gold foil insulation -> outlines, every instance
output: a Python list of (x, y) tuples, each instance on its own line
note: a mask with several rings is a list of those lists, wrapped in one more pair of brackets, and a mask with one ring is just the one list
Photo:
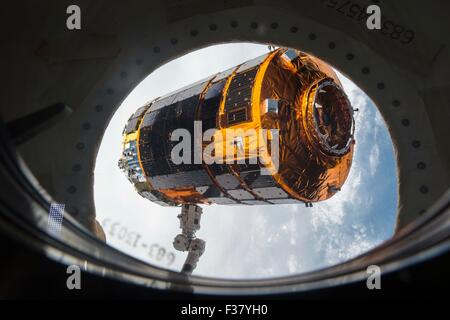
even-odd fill
[[(270, 53), (247, 62), (153, 101), (138, 110), (131, 117), (124, 130), (124, 150), (119, 164), (141, 195), (159, 204), (173, 206), (187, 203), (256, 205), (321, 201), (327, 199), (340, 190), (348, 175), (351, 166), (354, 144), (354, 129), (353, 110), (335, 73), (326, 63), (312, 56), (295, 50), (280, 48)], [(191, 145), (199, 147), (189, 156), (190, 162), (177, 165), (171, 160), (171, 153), (176, 143), (170, 140), (173, 131), (182, 128), (192, 134)], [(273, 164), (272, 139), (278, 139), (278, 169)], [(261, 139), (262, 128), (267, 132), (268, 140)], [(205, 138), (205, 134), (215, 128), (215, 133)], [(203, 160), (195, 162), (201, 152)], [(257, 135), (244, 135), (253, 130)], [(262, 174), (262, 169), (268, 170), (269, 174)], [(270, 130), (278, 130), (275, 136)], [(233, 150), (227, 149), (232, 144)]]

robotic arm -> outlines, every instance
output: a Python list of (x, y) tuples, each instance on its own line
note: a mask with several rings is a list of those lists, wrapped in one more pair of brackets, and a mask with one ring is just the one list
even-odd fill
[(183, 205), (181, 213), (177, 216), (180, 221), (180, 228), (182, 229), (182, 233), (177, 235), (174, 240), (173, 245), (176, 250), (184, 252), (184, 251), (188, 251), (188, 255), (182, 269), (183, 273), (191, 274), (195, 268), (200, 257), (203, 253), (205, 249), (205, 241), (195, 237), (195, 233), (200, 229), (200, 223), (202, 212), (202, 208), (196, 205), (191, 205)]

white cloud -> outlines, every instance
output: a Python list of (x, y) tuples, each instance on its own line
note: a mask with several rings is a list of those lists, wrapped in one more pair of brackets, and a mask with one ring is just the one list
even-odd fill
[(379, 160), (380, 154), (378, 144), (375, 144), (371, 150), (369, 158), (369, 166), (370, 172), (372, 176), (375, 174), (377, 169), (379, 165)]
[(289, 274), (294, 274), (299, 272), (300, 268), (297, 256), (293, 254), (290, 254), (287, 261), (288, 268)]

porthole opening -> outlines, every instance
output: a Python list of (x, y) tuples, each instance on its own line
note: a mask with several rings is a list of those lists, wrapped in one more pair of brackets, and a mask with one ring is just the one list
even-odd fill
[[(253, 205), (240, 205), (231, 206), (215, 204), (202, 206), (201, 227), (197, 234), (198, 238), (206, 240), (205, 249), (192, 275), (241, 280), (281, 277), (312, 271), (346, 261), (375, 247), (393, 236), (397, 203), (397, 183), (393, 146), (386, 126), (376, 107), (369, 97), (350, 80), (335, 70), (342, 89), (326, 82), (318, 86), (319, 90), (310, 100), (323, 106), (324, 113), (315, 108), (311, 119), (319, 138), (317, 142), (323, 152), (333, 157), (346, 152), (355, 139), (356, 143), (352, 166), (346, 182), (341, 186), (330, 184), (324, 186), (331, 197), (325, 201), (314, 203), (303, 202), (270, 206), (261, 205), (255, 201)], [(150, 264), (178, 272), (182, 270), (188, 253), (175, 250), (173, 240), (180, 231), (180, 207), (163, 207), (142, 197), (117, 166), (117, 159), (122, 153), (123, 126), (137, 109), (152, 100), (207, 77), (274, 50), (264, 45), (244, 43), (235, 43), (212, 46), (192, 52), (168, 63), (153, 72), (132, 91), (115, 113), (105, 133), (96, 162), (94, 185), (97, 218), (105, 231), (107, 243)], [(240, 192), (230, 191), (236, 197), (248, 197), (248, 189)], [(271, 106), (273, 112), (280, 110)]]

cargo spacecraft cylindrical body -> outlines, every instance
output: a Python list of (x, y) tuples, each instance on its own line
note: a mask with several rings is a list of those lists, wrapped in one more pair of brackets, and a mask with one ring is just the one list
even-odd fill
[(353, 109), (334, 71), (325, 63), (317, 58), (296, 50), (281, 48), (152, 101), (137, 110), (128, 120), (123, 133), (123, 153), (118, 163), (141, 196), (161, 205), (174, 206), (185, 204), (260, 205), (264, 204), (309, 203), (328, 199), (342, 187), (350, 170), (354, 146), (354, 128)]

